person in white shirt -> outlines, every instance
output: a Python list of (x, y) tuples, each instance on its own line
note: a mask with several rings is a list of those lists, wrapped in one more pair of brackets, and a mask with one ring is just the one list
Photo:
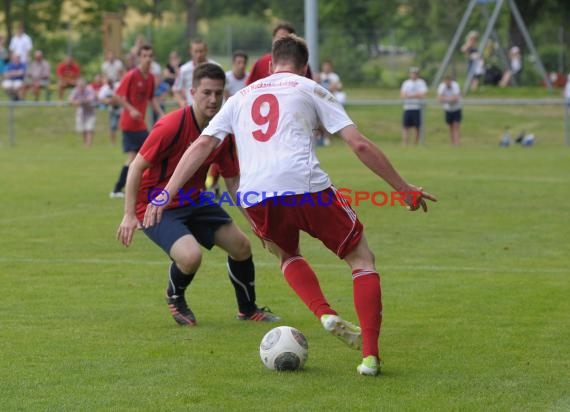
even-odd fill
[(10, 52), (16, 54), (20, 57), (20, 61), (26, 65), (29, 60), (30, 53), (33, 47), (32, 41), (29, 35), (24, 32), (24, 28), (23, 24), (19, 24), (16, 30), (16, 34), (12, 37), (9, 44), (9, 48)]
[(121, 73), (123, 73), (125, 69), (123, 62), (120, 59), (116, 58), (115, 54), (111, 49), (106, 52), (105, 60), (102, 64), (101, 69), (102, 74), (107, 78), (107, 80), (113, 83), (117, 82), (120, 78)]
[(207, 58), (208, 49), (205, 41), (201, 39), (193, 39), (190, 44), (190, 50), (191, 60), (181, 66), (178, 74), (172, 87), (172, 91), (175, 99), (178, 103), (180, 108), (192, 105), (193, 99), (191, 92), (193, 73), (195, 67), (200, 64), (206, 62), (214, 63), (219, 65), (218, 63)]
[(449, 127), (451, 145), (458, 146), (460, 142), (460, 124), (462, 120), (461, 90), (457, 82), (448, 75), (446, 75), (442, 83), (438, 86), (437, 93), (438, 102), (442, 102), (445, 114), (445, 120)]
[[(165, 193), (176, 193), (229, 133), (234, 134), (240, 168), (239, 198), (255, 231), (268, 249), (278, 257), (285, 279), (325, 329), (355, 349), (361, 348), (363, 359), (356, 369), (361, 375), (376, 376), (379, 370), (379, 338), (382, 315), (380, 279), (374, 263), (374, 257), (364, 236), (362, 224), (351, 207), (339, 194), (318, 162), (312, 135), (321, 124), (329, 133), (338, 133), (366, 166), (402, 194), (403, 201), (413, 210), (427, 210), (426, 199), (436, 201), (435, 197), (408, 183), (401, 177), (381, 150), (361, 133), (332, 94), (314, 81), (303, 76), (308, 68), (308, 49), (304, 40), (292, 34), (275, 41), (272, 48), (272, 74), (249, 85), (230, 98), (193, 144), (186, 150), (164, 190)], [(347, 262), (350, 267), (353, 286), (353, 297), (360, 327), (346, 321), (332, 308), (321, 290), (317, 276), (300, 252), (299, 238), (301, 230), (321, 240), (328, 249)], [(161, 206), (149, 204), (142, 225), (147, 228), (159, 222), (168, 200)]]
[(508, 58), (509, 56), (509, 67), (505, 71), (499, 83), (499, 87), (507, 87), (510, 83), (513, 78), (517, 81), (520, 73), (522, 69), (522, 58), (520, 48), (517, 46), (513, 46), (509, 51)]
[(319, 84), (332, 93), (339, 102), (344, 105), (346, 101), (346, 94), (342, 90), (342, 84), (339, 75), (333, 71), (332, 61), (328, 60), (324, 60), (321, 67), (321, 72), (318, 77)]
[(232, 69), (225, 72), (226, 76), (226, 84), (224, 92), (224, 96), (226, 99), (235, 94), (244, 87), (249, 74), (246, 70), (248, 60), (248, 56), (243, 50), (237, 50), (233, 53), (232, 60)]
[(422, 122), (422, 111), (423, 99), (427, 93), (428, 89), (424, 80), (419, 77), (419, 70), (416, 66), (409, 69), (409, 78), (403, 82), (400, 92), (401, 98), (404, 99), (403, 110), (403, 122), (402, 141), (404, 145), (407, 145), (409, 140), (409, 129), (411, 128), (415, 129), (415, 143), (418, 144), (420, 139), (420, 130)]

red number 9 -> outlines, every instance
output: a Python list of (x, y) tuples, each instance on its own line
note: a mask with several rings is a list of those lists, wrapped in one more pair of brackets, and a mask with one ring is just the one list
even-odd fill
[[(255, 139), (261, 142), (266, 142), (274, 135), (277, 129), (279, 117), (279, 104), (277, 98), (272, 94), (263, 94), (256, 98), (252, 105), (251, 112), (252, 119), (257, 125), (262, 126), (267, 124), (266, 131), (264, 132), (260, 129), (255, 130), (251, 133)], [(262, 108), (265, 112), (265, 114), (262, 113)]]

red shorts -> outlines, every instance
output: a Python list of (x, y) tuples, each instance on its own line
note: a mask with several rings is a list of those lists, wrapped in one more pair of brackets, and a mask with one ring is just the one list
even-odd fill
[(260, 238), (274, 243), (290, 255), (295, 255), (299, 253), (299, 234), (301, 230), (322, 241), (325, 246), (342, 259), (357, 246), (363, 236), (363, 225), (358, 219), (355, 212), (342, 197), (337, 194), (335, 188), (331, 187), (320, 192), (269, 198), (265, 200), (265, 204), (260, 203), (245, 209), (252, 221), (254, 231)]

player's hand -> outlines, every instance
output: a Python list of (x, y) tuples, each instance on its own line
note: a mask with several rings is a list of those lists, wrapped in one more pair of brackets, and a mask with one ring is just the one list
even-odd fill
[(403, 190), (405, 194), (404, 202), (408, 205), (407, 208), (410, 211), (417, 211), (420, 207), (426, 213), (428, 209), (426, 200), (429, 200), (433, 202), (437, 202), (437, 198), (433, 195), (423, 190), (423, 188), (408, 184), (407, 188)]
[(132, 108), (128, 110), (130, 114), (133, 119), (137, 119), (141, 117), (141, 113), (135, 108)]
[(143, 221), (143, 228), (148, 228), (160, 222), (164, 206), (159, 206), (152, 204), (154, 203), (149, 203), (146, 209)]
[(125, 214), (119, 227), (117, 231), (117, 240), (121, 241), (122, 244), (128, 247), (131, 244), (135, 230), (141, 226), (139, 222), (135, 215), (129, 215)]

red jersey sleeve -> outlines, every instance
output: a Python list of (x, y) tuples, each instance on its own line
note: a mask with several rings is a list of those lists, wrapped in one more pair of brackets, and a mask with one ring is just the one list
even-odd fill
[(132, 72), (128, 71), (123, 77), (120, 81), (117, 89), (115, 92), (115, 94), (124, 98), (126, 97), (128, 89), (128, 87), (132, 77)]
[(225, 178), (228, 178), (236, 176), (239, 174), (239, 163), (238, 163), (235, 139), (233, 135), (231, 135), (226, 138), (218, 149), (214, 159), (213, 158), (213, 163), (217, 165), (219, 169), (221, 176)]
[(154, 165), (158, 164), (165, 158), (170, 156), (173, 142), (180, 126), (184, 109), (179, 109), (163, 117), (154, 125), (139, 152), (145, 160)]

